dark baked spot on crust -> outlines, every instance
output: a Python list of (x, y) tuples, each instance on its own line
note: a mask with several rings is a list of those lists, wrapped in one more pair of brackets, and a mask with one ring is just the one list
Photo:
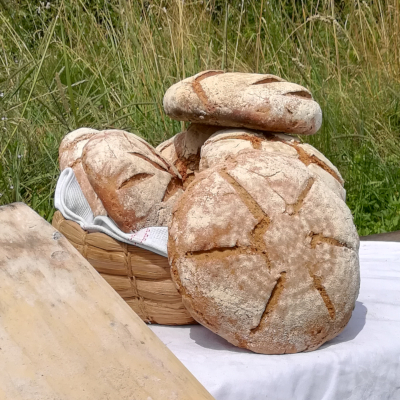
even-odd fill
[(257, 85), (271, 83), (280, 82), (284, 82), (284, 80), (280, 79), (276, 78), (278, 77), (271, 77), (273, 76), (265, 78), (264, 78), (260, 80), (253, 83), (251, 84), (253, 85)]
[(343, 186), (342, 180), (336, 172), (316, 156), (307, 154), (307, 152), (296, 143), (290, 143), (283, 140), (280, 140), (281, 142), (286, 144), (292, 147), (297, 151), (299, 158), (299, 159), (303, 164), (307, 166), (311, 164), (316, 164), (327, 172), (331, 175)]
[(306, 99), (311, 99), (312, 101), (312, 96), (309, 92), (301, 90), (299, 91), (295, 91), (286, 93), (285, 96), (289, 96), (298, 97)]
[[(176, 175), (172, 169), (169, 163), (149, 144), (144, 140), (140, 138), (134, 138), (137, 140), (146, 147), (147, 147), (154, 156), (159, 160), (161, 164), (160, 166), (164, 167), (164, 169), (168, 171), (171, 175), (175, 176)], [(131, 139), (127, 134), (126, 132), (123, 132), (124, 137), (126, 138), (128, 142), (132, 144)], [(130, 152), (130, 154), (139, 154), (136, 152)], [(154, 162), (152, 162), (153, 164), (154, 166)], [(151, 162), (150, 159), (149, 162)]]
[(225, 73), (222, 71), (207, 71), (202, 74), (194, 79), (192, 83), (192, 87), (194, 91), (204, 106), (205, 106), (206, 110), (210, 112), (214, 110), (215, 106), (211, 105), (209, 100), (200, 83), (203, 80), (209, 77)]
[(128, 152), (128, 154), (130, 154), (134, 156), (142, 159), (146, 161), (152, 165), (159, 170), (167, 172), (167, 168), (163, 167), (149, 158), (139, 153), (135, 152)]
[(315, 179), (313, 178), (309, 178), (306, 185), (305, 189), (301, 192), (298, 198), (294, 204), (287, 204), (286, 207), (286, 212), (290, 215), (294, 215), (298, 214), (302, 207), (305, 199), (310, 191), (315, 181)]
[(150, 178), (154, 176), (154, 174), (140, 173), (139, 173), (125, 180), (117, 189), (118, 190), (126, 187), (127, 186), (133, 186), (138, 183)]
[(250, 330), (252, 334), (256, 333), (263, 325), (263, 323), (273, 311), (277, 305), (282, 292), (285, 286), (286, 278), (286, 271), (282, 271), (274, 287), (266, 304), (265, 309), (261, 317), (258, 325), (254, 328)]
[(68, 164), (67, 164), (69, 168), (73, 168), (72, 169), (77, 165), (80, 163), (81, 163), (82, 158), (80, 157), (76, 159), (72, 162)]
[(347, 244), (343, 243), (336, 239), (330, 237), (326, 237), (319, 233), (309, 232), (311, 233), (307, 236), (311, 239), (310, 244), (311, 248), (315, 249), (317, 245), (324, 243), (326, 243), (333, 246), (350, 248)]
[(179, 178), (175, 176), (176, 177), (172, 177), (166, 189), (164, 196), (162, 200), (163, 202), (168, 200), (170, 198), (180, 189), (182, 189), (182, 182)]
[(313, 285), (317, 291), (318, 291), (322, 298), (328, 311), (330, 317), (333, 321), (335, 319), (336, 311), (334, 306), (326, 291), (326, 290), (322, 283), (321, 277), (312, 273), (311, 269), (309, 269), (309, 272), (310, 276), (313, 280)]
[(180, 174), (182, 178), (183, 183), (185, 183), (187, 179), (193, 176), (194, 172), (199, 170), (200, 156), (200, 149), (199, 149), (197, 154), (193, 154), (186, 158), (179, 158), (175, 161), (174, 165)]
[(220, 138), (212, 141), (211, 144), (214, 143), (221, 141), (230, 139), (234, 139), (245, 140), (251, 142), (253, 149), (257, 149), (260, 150), (261, 148), (261, 144), (264, 139), (253, 135), (247, 134), (242, 134), (240, 135), (231, 135)]
[(269, 269), (271, 269), (270, 261), (268, 257), (266, 245), (264, 241), (264, 237), (265, 233), (269, 227), (271, 222), (269, 218), (251, 195), (225, 170), (219, 170), (219, 175), (232, 186), (242, 201), (246, 206), (253, 216), (258, 221), (253, 229), (250, 236), (251, 242), (250, 246), (247, 248), (251, 249), (252, 254), (262, 256)]
[(222, 247), (214, 248), (207, 250), (194, 251), (190, 251), (185, 254), (188, 258), (192, 258), (198, 260), (206, 260), (210, 258), (214, 259), (225, 259), (225, 258), (233, 255), (234, 256), (245, 253), (245, 248), (235, 246), (233, 247)]

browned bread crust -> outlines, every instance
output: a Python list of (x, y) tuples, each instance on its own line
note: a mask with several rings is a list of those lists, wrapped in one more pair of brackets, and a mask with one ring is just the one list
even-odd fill
[(165, 94), (163, 103), (166, 114), (174, 119), (196, 123), (229, 127), (240, 127), (275, 132), (310, 135), (316, 133), (322, 124), (322, 112), (318, 103), (314, 101), (310, 92), (302, 86), (288, 82), (274, 75), (264, 74), (238, 73), (239, 72), (225, 73), (221, 71), (204, 71), (179, 82), (170, 87)]
[(360, 280), (358, 252), (359, 240), (350, 211), (343, 200), (330, 189), (321, 177), (312, 174), (305, 164), (298, 158), (262, 152), (253, 149), (242, 152), (231, 160), (200, 172), (188, 187), (175, 207), (169, 232), (168, 251), (172, 275), (186, 307), (197, 321), (235, 345), (260, 353), (279, 354), (314, 350), (341, 332), (349, 320), (358, 294)]
[(95, 135), (99, 133), (99, 131), (88, 128), (81, 128), (67, 134), (62, 141), (59, 148), (59, 164), (61, 172), (68, 167), (72, 168), (83, 193), (90, 206), (94, 216), (107, 215), (107, 213), (101, 201), (91, 185), (83, 168), (81, 160), (83, 148), (90, 139)]
[(116, 130), (108, 130), (98, 134), (89, 141), (84, 147), (82, 160), (84, 169), (91, 184), (101, 200), (108, 214), (123, 232), (135, 231), (150, 226), (167, 226), (170, 219), (172, 207), (182, 191), (182, 183), (178, 172), (151, 146), (147, 142), (135, 135), (127, 132)]
[(156, 148), (165, 158), (170, 164), (174, 165), (182, 177), (183, 182), (185, 187), (194, 179), (194, 175), (199, 169), (201, 147), (208, 138), (221, 127), (196, 124), (191, 124), (187, 130), (180, 133), (162, 143)]
[(324, 181), (327, 186), (345, 200), (346, 196), (346, 192), (343, 186), (344, 181), (339, 171), (324, 155), (311, 145), (304, 143), (289, 135), (250, 131), (251, 130), (237, 128), (221, 130), (216, 132), (202, 145), (201, 154), (200, 171), (217, 165), (245, 150), (252, 149), (268, 153), (274, 153), (299, 159), (309, 170), (312, 175), (317, 175)]

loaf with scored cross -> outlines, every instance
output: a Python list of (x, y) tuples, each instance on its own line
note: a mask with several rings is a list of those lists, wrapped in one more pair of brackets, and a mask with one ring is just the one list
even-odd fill
[(235, 345), (258, 353), (273, 354), (293, 353), (314, 350), (340, 333), (350, 319), (358, 293), (360, 284), (358, 251), (359, 239), (350, 211), (341, 197), (337, 195), (319, 175), (313, 173), (300, 158), (250, 149), (243, 151), (226, 161), (200, 172), (186, 190), (175, 206), (169, 232), (168, 251), (173, 279), (189, 312), (197, 321)]
[(322, 121), (322, 112), (319, 105), (313, 98), (309, 90), (297, 84), (288, 82), (277, 76), (269, 74), (257, 74), (233, 72), (227, 73), (220, 71), (211, 70), (201, 72), (177, 83), (170, 87), (165, 94), (163, 102), (165, 113), (175, 120), (188, 121), (195, 123), (228, 127), (240, 127), (265, 131), (309, 135), (316, 133), (320, 128)]
[(175, 168), (171, 165), (148, 143), (134, 134), (118, 130), (106, 130), (96, 135), (88, 141), (83, 150), (83, 167), (93, 188), (101, 200), (108, 214), (123, 232), (128, 233), (152, 226), (167, 226), (170, 220), (172, 208), (182, 191), (182, 183), (180, 175)]

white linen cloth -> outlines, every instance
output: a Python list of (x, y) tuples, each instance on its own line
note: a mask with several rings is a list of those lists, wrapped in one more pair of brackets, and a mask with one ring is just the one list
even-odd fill
[(153, 331), (209, 391), (218, 400), (395, 400), (400, 399), (400, 243), (374, 242), (362, 242), (360, 252), (361, 274), (361, 289), (351, 320), (340, 335), (313, 352), (281, 355), (263, 355), (237, 348), (200, 325), (173, 327), (150, 325)]
[(71, 168), (66, 168), (61, 173), (57, 183), (55, 194), (55, 207), (63, 214), (64, 218), (71, 220), (77, 223), (85, 230), (92, 232), (99, 232), (104, 233), (122, 242), (135, 245), (163, 256), (167, 258), (168, 227), (151, 227), (143, 229), (133, 233), (127, 234), (121, 231), (113, 221), (109, 217), (101, 216), (94, 217), (90, 207), (76, 179), (74, 172)]

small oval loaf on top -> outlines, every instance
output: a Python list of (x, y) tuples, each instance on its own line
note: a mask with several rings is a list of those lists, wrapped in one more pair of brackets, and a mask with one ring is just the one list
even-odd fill
[(274, 75), (266, 74), (256, 74), (232, 72), (227, 74), (222, 71), (205, 71), (180, 81), (169, 88), (164, 97), (163, 103), (166, 114), (174, 119), (203, 124), (231, 127), (242, 127), (267, 131), (309, 135), (316, 133), (320, 128), (322, 121), (322, 112), (318, 103), (314, 101), (310, 92), (302, 86), (288, 82)]
[(174, 165), (182, 177), (185, 188), (194, 178), (194, 172), (199, 171), (200, 155), (201, 147), (208, 138), (220, 128), (215, 126), (202, 125), (198, 124), (191, 124), (187, 130), (180, 133), (162, 143), (156, 148), (170, 164)]
[(80, 128), (71, 132), (65, 136), (61, 142), (59, 149), (59, 164), (61, 172), (68, 167), (72, 168), (83, 193), (90, 206), (94, 216), (107, 215), (107, 213), (101, 201), (93, 189), (83, 168), (81, 160), (83, 148), (90, 139), (95, 135), (99, 133), (99, 131), (88, 128)]
[(235, 345), (260, 353), (271, 354), (291, 353), (314, 350), (341, 332), (351, 317), (359, 289), (359, 238), (353, 222), (351, 212), (343, 201), (331, 191), (319, 176), (313, 176), (300, 159), (250, 150), (239, 154), (232, 160), (201, 172), (188, 187), (175, 207), (169, 232), (168, 253), (173, 278), (188, 310), (197, 321)]
[(175, 168), (168, 163), (152, 146), (134, 134), (117, 130), (108, 130), (98, 134), (85, 145), (83, 152), (83, 166), (91, 184), (103, 203), (109, 215), (123, 232), (127, 233), (151, 226), (167, 226), (170, 220), (172, 207), (182, 191), (182, 183), (180, 177)]
[(251, 131), (246, 129), (240, 129), (236, 128), (217, 131), (203, 144), (201, 151), (201, 159), (199, 169), (201, 171), (223, 162), (229, 158), (234, 156), (244, 150), (253, 149), (268, 153), (274, 153), (291, 157), (298, 158), (309, 170), (312, 174), (317, 175), (336, 193), (344, 200), (346, 199), (346, 192), (344, 188), (344, 181), (339, 171), (324, 155), (311, 145), (301, 142), (293, 137), (283, 134), (275, 134)]

